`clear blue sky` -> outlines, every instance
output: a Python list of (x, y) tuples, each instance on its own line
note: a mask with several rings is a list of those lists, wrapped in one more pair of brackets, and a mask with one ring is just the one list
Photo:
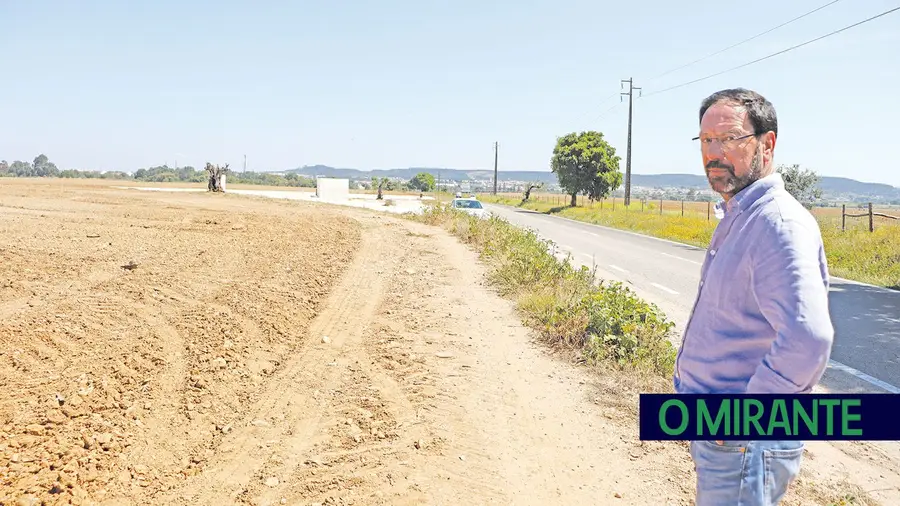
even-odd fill
[[(556, 1), (406, 1), (192, 2), (56, 1), (26, 2), (0, 1), (0, 54), (6, 76), (0, 83), (4, 120), (0, 129), (0, 158), (30, 160), (42, 151), (61, 168), (128, 170), (164, 163), (201, 167), (207, 161), (240, 167), (245, 153), (251, 170), (281, 170), (311, 163), (364, 169), (421, 166), (472, 169), (493, 167), (493, 141), (500, 141), (500, 170), (547, 170), (556, 137), (575, 130), (596, 129), (604, 132), (625, 160), (627, 103), (611, 111), (621, 80), (633, 76), (646, 93), (723, 70), (820, 35), (896, 6), (898, 0), (845, 0), (768, 35), (693, 66), (650, 81), (656, 75), (735, 43), (823, 4), (826, 0), (759, 0), (754, 3), (646, 0), (641, 2)], [(704, 96), (723, 87), (745, 86), (761, 92), (775, 103), (781, 126), (775, 162), (801, 164), (827, 175), (900, 185), (900, 164), (895, 156), (900, 112), (900, 16), (897, 12), (803, 48), (722, 76), (635, 101), (633, 169), (636, 173), (702, 173), (698, 147), (690, 140), (698, 131), (697, 107)]]

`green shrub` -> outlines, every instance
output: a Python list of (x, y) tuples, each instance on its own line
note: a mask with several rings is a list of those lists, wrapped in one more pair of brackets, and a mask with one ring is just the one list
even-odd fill
[(675, 349), (667, 337), (675, 326), (673, 322), (667, 321), (663, 313), (658, 307), (639, 298), (630, 290), (617, 282), (604, 285), (602, 289), (593, 291), (582, 299), (581, 304), (590, 319), (586, 330), (585, 355), (588, 360), (613, 360), (622, 366), (629, 365), (636, 368), (650, 370), (664, 375), (670, 373), (674, 367)]

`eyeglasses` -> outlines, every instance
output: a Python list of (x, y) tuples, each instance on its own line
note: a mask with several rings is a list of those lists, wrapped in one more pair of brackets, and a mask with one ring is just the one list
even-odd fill
[(753, 133), (742, 136), (725, 136), (720, 138), (712, 137), (696, 137), (691, 140), (700, 140), (702, 146), (710, 147), (715, 142), (719, 142), (723, 149), (728, 150), (733, 150), (737, 148), (741, 145), (740, 141), (752, 137), (754, 137), (758, 134)]

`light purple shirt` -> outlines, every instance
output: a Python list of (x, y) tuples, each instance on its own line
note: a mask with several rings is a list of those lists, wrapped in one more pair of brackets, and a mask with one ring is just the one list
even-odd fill
[(830, 356), (834, 335), (828, 304), (829, 275), (825, 253), (817, 221), (785, 188), (781, 174), (775, 173), (753, 183), (716, 210), (721, 219), (714, 233), (702, 268), (698, 294), (679, 350), (673, 379), (676, 392), (683, 393), (808, 393), (822, 377)]

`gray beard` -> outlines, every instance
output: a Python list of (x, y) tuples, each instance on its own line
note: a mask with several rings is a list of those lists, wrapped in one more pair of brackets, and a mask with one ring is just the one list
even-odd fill
[(748, 174), (742, 177), (736, 176), (732, 170), (728, 169), (729, 176), (726, 178), (709, 179), (710, 187), (715, 191), (721, 194), (725, 194), (732, 196), (738, 193), (761, 178), (762, 170), (762, 151), (758, 150), (751, 163), (750, 170)]

